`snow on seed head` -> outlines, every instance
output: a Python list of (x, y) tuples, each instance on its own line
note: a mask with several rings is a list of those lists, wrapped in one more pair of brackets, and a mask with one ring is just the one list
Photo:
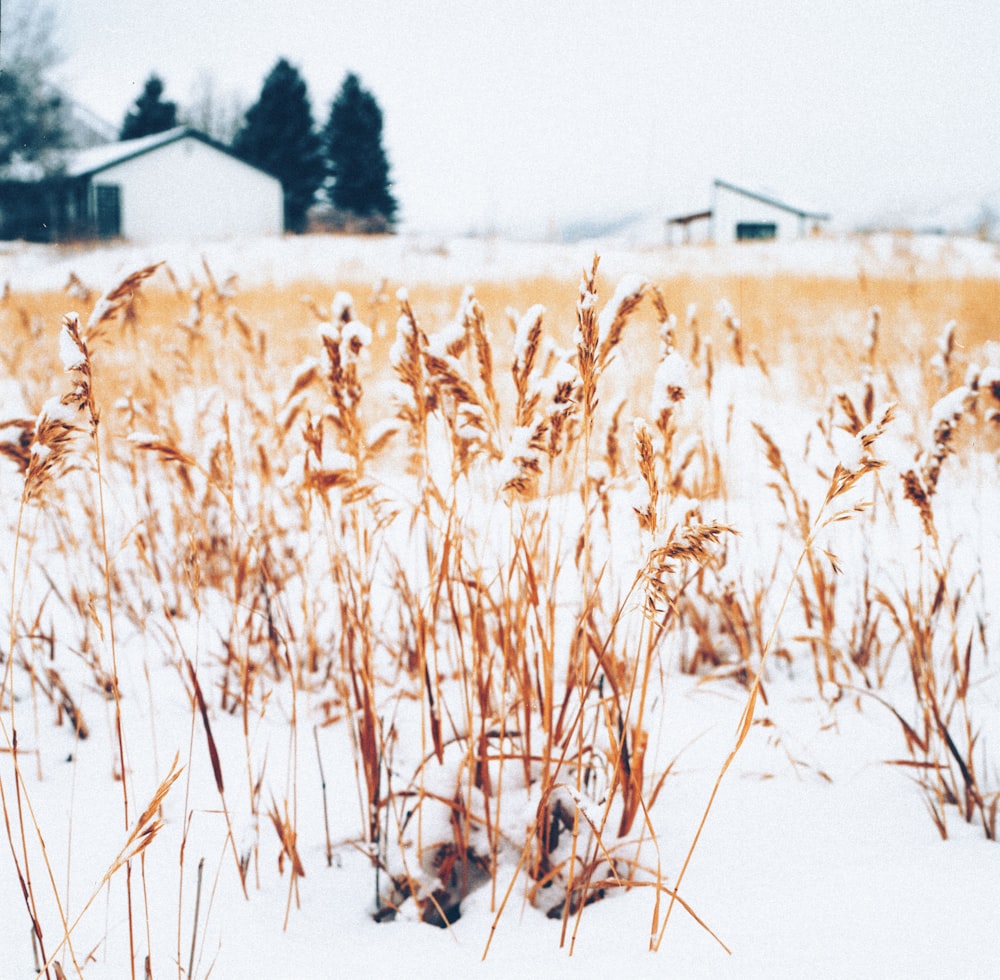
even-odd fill
[(644, 277), (635, 273), (624, 276), (620, 281), (611, 299), (606, 305), (598, 317), (599, 338), (602, 342), (608, 335), (614, 322), (625, 308), (634, 305), (641, 297), (648, 284)]
[(73, 334), (67, 322), (63, 322), (58, 339), (59, 355), (65, 371), (69, 372), (82, 369), (86, 363), (86, 353), (80, 343), (78, 337)]
[(539, 340), (540, 334), (541, 321), (546, 311), (545, 307), (540, 304), (534, 304), (518, 321), (515, 336), (513, 353), (515, 361), (522, 368), (530, 363)]
[(337, 291), (334, 296), (331, 308), (331, 319), (335, 322), (339, 322), (344, 324), (348, 323), (354, 319), (353, 298), (350, 293), (343, 291)]
[(351, 354), (357, 356), (364, 349), (370, 347), (373, 337), (371, 329), (360, 321), (352, 320), (345, 324), (341, 332), (342, 342)]
[(663, 358), (657, 368), (654, 381), (653, 403), (652, 407), (654, 412), (658, 416), (662, 410), (671, 408), (678, 402), (684, 399), (687, 385), (688, 367), (682, 355), (674, 351)]

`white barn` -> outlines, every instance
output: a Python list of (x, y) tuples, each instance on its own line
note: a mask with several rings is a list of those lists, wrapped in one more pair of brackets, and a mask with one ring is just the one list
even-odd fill
[(283, 189), (279, 180), (240, 159), (202, 133), (187, 127), (179, 127), (151, 136), (89, 148), (69, 155), (58, 177), (48, 181), (45, 195), (48, 225), (54, 238), (80, 237), (123, 238), (137, 243), (171, 239), (211, 239), (281, 234), (284, 229)]
[(831, 218), (828, 214), (795, 207), (773, 197), (742, 188), (717, 178), (713, 183), (711, 208), (676, 216), (667, 220), (668, 243), (702, 241), (723, 242), (798, 238), (811, 234), (820, 229)]

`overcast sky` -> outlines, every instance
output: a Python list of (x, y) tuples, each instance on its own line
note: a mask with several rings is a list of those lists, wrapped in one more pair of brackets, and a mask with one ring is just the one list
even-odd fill
[(1000, 5), (991, 0), (642, 0), (596, 3), (579, 0), (434, 0), (390, 3), (381, 0), (59, 0), (58, 40), (66, 55), (58, 76), (76, 99), (117, 125), (153, 70), (166, 82), (166, 98), (189, 102), (198, 78), (210, 73), (220, 94), (236, 93), (248, 105), (256, 99), (266, 72), (284, 55), (299, 69), (309, 86), (314, 116), (321, 126), (345, 72), (355, 70), (383, 107), (384, 137), (405, 225), (419, 230), (543, 231), (580, 219), (610, 218), (628, 212), (672, 213), (708, 205), (711, 178), (719, 177), (776, 194), (794, 205), (830, 211), (842, 222), (915, 204), (971, 199), (1000, 190)]

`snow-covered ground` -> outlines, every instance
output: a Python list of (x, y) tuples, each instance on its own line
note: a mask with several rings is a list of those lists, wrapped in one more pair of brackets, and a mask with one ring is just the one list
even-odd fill
[(970, 238), (883, 234), (845, 235), (785, 242), (683, 247), (633, 246), (611, 239), (562, 245), (483, 238), (443, 239), (408, 235), (364, 239), (342, 236), (310, 236), (196, 243), (178, 241), (146, 246), (54, 247), (0, 241), (0, 281), (15, 290), (62, 289), (73, 272), (91, 286), (158, 261), (166, 261), (182, 284), (203, 276), (203, 257), (221, 282), (235, 273), (243, 286), (294, 281), (383, 278), (402, 283), (528, 279), (549, 275), (572, 281), (599, 250), (604, 274), (617, 278), (633, 271), (651, 277), (680, 274), (755, 275), (782, 273), (853, 278), (857, 276), (1000, 276), (1000, 246)]
[[(212, 391), (178, 390), (171, 411), (181, 445), (203, 468), (188, 499), (177, 469), (123, 447), (106, 447), (107, 531), (118, 599), (113, 616), (131, 821), (125, 826), (114, 700), (96, 683), (111, 656), (101, 554), (95, 549), (92, 467), (65, 475), (51, 509), (33, 503), (24, 514), (15, 576), (13, 551), (23, 480), (9, 460), (0, 458), (0, 564), (5, 624), (15, 607), (18, 658), (5, 679), (0, 766), (9, 831), (0, 831), (0, 978), (33, 976), (32, 939), (16, 868), (28, 868), (49, 955), (62, 938), (61, 916), (73, 923), (73, 951), (56, 954), (67, 976), (118, 978), (129, 975), (124, 868), (101, 884), (133, 825), (177, 759), (183, 770), (158, 811), (162, 823), (131, 872), (137, 972), (151, 949), (153, 977), (186, 976), (193, 943), (193, 977), (311, 978), (398, 975), (410, 977), (986, 977), (1000, 974), (1000, 846), (945, 804), (946, 841), (934, 826), (919, 779), (930, 779), (892, 710), (918, 729), (920, 715), (906, 643), (889, 619), (907, 594), (930, 629), (929, 663), (961, 752), (966, 712), (980, 738), (971, 756), (988, 811), (1000, 797), (1000, 620), (1000, 513), (988, 383), (1000, 377), (996, 348), (977, 351), (984, 389), (975, 408), (956, 396), (928, 416), (923, 392), (901, 406), (876, 450), (889, 464), (830, 508), (873, 498), (874, 509), (828, 527), (816, 544), (836, 555), (840, 572), (820, 560), (835, 589), (835, 642), (848, 658), (831, 684), (817, 681), (810, 645), (821, 631), (798, 592), (781, 608), (803, 543), (774, 490), (757, 422), (781, 449), (793, 484), (817, 515), (836, 462), (857, 470), (865, 454), (860, 441), (820, 421), (831, 391), (815, 405), (790, 404), (779, 366), (771, 377), (717, 356), (709, 385), (704, 362), (670, 378), (687, 387), (677, 446), (716, 450), (726, 490), (705, 493), (698, 520), (732, 525), (739, 533), (692, 597), (724, 662), (695, 676), (680, 669), (698, 641), (691, 619), (665, 639), (653, 673), (648, 715), (647, 780), (674, 763), (650, 814), (658, 845), (634, 845), (646, 868), (659, 859), (665, 884), (674, 885), (748, 704), (748, 678), (722, 676), (739, 661), (724, 594), (752, 615), (755, 595), (765, 633), (781, 614), (752, 728), (722, 782), (679, 893), (708, 929), (675, 906), (658, 952), (649, 951), (655, 904), (651, 880), (585, 907), (571, 957), (561, 923), (526, 901), (522, 874), (499, 921), (495, 917), (539, 802), (507, 762), (495, 891), (486, 881), (463, 900), (460, 918), (445, 930), (418, 922), (411, 900), (394, 922), (374, 922), (376, 874), (367, 849), (356, 746), (328, 685), (311, 678), (294, 690), (283, 669), (262, 662), (250, 714), (221, 710), (221, 686), (238, 682), (225, 658), (268, 648), (267, 622), (334, 646), (345, 626), (335, 614), (334, 551), (351, 535), (317, 505), (297, 512), (295, 489), (304, 476), (300, 446), (267, 444), (275, 487), (254, 486), (256, 447), (240, 443), (262, 422), (234, 399), (236, 371)], [(969, 240), (883, 236), (716, 248), (630, 250), (596, 242), (566, 247), (500, 241), (324, 238), (68, 250), (20, 245), (0, 247), (0, 278), (14, 293), (63, 288), (71, 272), (101, 289), (150, 262), (166, 260), (180, 282), (201, 277), (203, 256), (219, 281), (236, 272), (242, 285), (297, 281), (484, 282), (554, 275), (574, 283), (598, 247), (606, 275), (745, 274), (960, 276), (1000, 277), (997, 247)], [(500, 491), (516, 435), (503, 461), (485, 461), (453, 499), (452, 522), (468, 528), (464, 568), (495, 599), (491, 569), (520, 574), (511, 532), (549, 514), (552, 579), (536, 586), (551, 602), (560, 643), (574, 630), (573, 548), (583, 520), (575, 492), (516, 507)], [(421, 549), (445, 564), (441, 521), (413, 506), (415, 488), (388, 456), (372, 465), (385, 511), (405, 515), (371, 527), (375, 633), (414, 639), (420, 631), (394, 620), (402, 608), (428, 610), (433, 589), (420, 576)], [(621, 434), (630, 477), (610, 481), (608, 517), (590, 542), (611, 609), (659, 539), (639, 534), (632, 507), (640, 502), (628, 421)], [(238, 595), (194, 582), (214, 570), (178, 519), (199, 506), (229, 568), (242, 544), (272, 530), (267, 561), (284, 570), (285, 591), (272, 595), (265, 580)], [(938, 548), (932, 547), (898, 477), (957, 403), (975, 436), (944, 464), (934, 501)], [(379, 660), (377, 685), (398, 740), (385, 746), (396, 792), (421, 769), (423, 727), (406, 697), (393, 698), (388, 660)], [(256, 409), (279, 420), (294, 379), (261, 375)], [(948, 670), (949, 636), (970, 649), (971, 685), (960, 699)], [(0, 378), (0, 422), (28, 414), (15, 378)], [(423, 786), (454, 800), (458, 768), (447, 753)], [(137, 415), (137, 444), (159, 438), (146, 427), (165, 418), (134, 404), (104, 410)], [(275, 829), (286, 818), (305, 874), (294, 879)], [(622, 630), (636, 647), (644, 622), (637, 600), (625, 603)], [(442, 681), (455, 736), (461, 735), (462, 688)], [(442, 487), (451, 464), (444, 422), (433, 430)], [(207, 487), (234, 467), (231, 511)], [(451, 833), (446, 815), (426, 806), (424, 834)], [(857, 633), (866, 604), (883, 612), (872, 634)], [(663, 517), (679, 523), (690, 500), (675, 492)], [(219, 453), (224, 403), (236, 462)], [(10, 759), (15, 726), (24, 792), (18, 797)], [(65, 719), (70, 703), (87, 719), (86, 740)], [(880, 402), (890, 393), (877, 363), (869, 377)], [(874, 635), (884, 644), (872, 664), (858, 656)], [(394, 572), (417, 589), (413, 600), (394, 592)], [(208, 752), (207, 724), (219, 755), (220, 787)], [(235, 864), (249, 853), (245, 898)], [(200, 677), (207, 717), (198, 708), (192, 676)], [(55, 376), (52, 395), (66, 390), (67, 376)], [(935, 571), (948, 585), (935, 601)], [(648, 414), (647, 396), (628, 413)], [(49, 667), (69, 691), (61, 699)], [(528, 638), (547, 636), (541, 619)], [(596, 789), (580, 811), (601, 803)]]

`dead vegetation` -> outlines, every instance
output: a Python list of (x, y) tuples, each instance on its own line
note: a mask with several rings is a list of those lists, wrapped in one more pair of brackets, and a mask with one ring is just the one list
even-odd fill
[[(183, 877), (191, 826), (209, 809), (219, 817), (227, 866), (248, 898), (274, 866), (288, 881), (286, 921), (312, 868), (306, 836), (317, 820), (300, 808), (302, 733), (312, 728), (323, 790), (322, 847), (328, 865), (349, 844), (372, 862), (372, 913), (379, 922), (404, 914), (445, 928), (458, 918), (471, 891), (489, 889), (493, 937), (515, 892), (562, 926), (561, 939), (571, 951), (587, 905), (623, 889), (651, 889), (651, 946), (658, 949), (676, 901), (708, 931), (680, 890), (717, 790), (749, 732), (773, 671), (795, 676), (809, 697), (891, 711), (907, 757), (890, 761), (914, 775), (943, 838), (953, 814), (996, 837), (999, 792), (975, 693), (995, 642), (983, 565), (953, 520), (943, 529), (937, 507), (958, 491), (947, 476), (970, 461), (995, 468), (1000, 379), (994, 352), (973, 335), (961, 359), (951, 326), (909, 371), (899, 311), (935, 294), (926, 284), (884, 287), (876, 310), (857, 311), (858, 337), (829, 339), (816, 357), (816, 329), (776, 321), (828, 309), (831, 283), (789, 284), (740, 284), (741, 313), (713, 299), (701, 314), (689, 295), (724, 289), (726, 282), (651, 284), (633, 276), (607, 290), (596, 259), (575, 292), (549, 282), (431, 298), (401, 290), (392, 303), (384, 283), (330, 300), (241, 292), (235, 282), (179, 284), (168, 269), (143, 268), (98, 299), (89, 318), (52, 316), (53, 297), (4, 296), (5, 371), (19, 382), (25, 411), (0, 420), (5, 486), (20, 481), (10, 529), (8, 640), (3, 662), (0, 786), (7, 841), (21, 887), (40, 971), (85, 970), (75, 933), (99, 892), (123, 877), (132, 975), (151, 944), (146, 856), (168, 821), (180, 828), (175, 961), (197, 970), (195, 942), (182, 949)], [(674, 670), (743, 689), (746, 699), (736, 738), (682, 862), (665, 860), (655, 816), (674, 766), (655, 751), (665, 680)], [(69, 723), (75, 753), (89, 751), (105, 714), (109, 788), (118, 783), (122, 837), (94, 896), (71, 909), (44, 839), (73, 833), (31, 805), (44, 775), (38, 728)], [(352, 831), (331, 840), (321, 732), (351, 752), (357, 808)], [(184, 737), (158, 723), (167, 677), (183, 695)], [(886, 441), (913, 461), (895, 473), (881, 450)], [(28, 716), (33, 717), (36, 773), (26, 773)], [(263, 730), (278, 733), (280, 764), (260, 744)], [(66, 292), (89, 305), (96, 291), (72, 279)], [(163, 775), (154, 760), (157, 743), (178, 758)], [(211, 800), (198, 796), (197, 769), (208, 772)], [(962, 285), (960, 308), (974, 307), (975, 283)], [(892, 681), (901, 671), (913, 681), (908, 698)], [(117, 637), (130, 636), (127, 672)], [(131, 800), (152, 800), (136, 821)], [(880, 284), (852, 284), (866, 299)], [(424, 320), (423, 305), (450, 311)]]

